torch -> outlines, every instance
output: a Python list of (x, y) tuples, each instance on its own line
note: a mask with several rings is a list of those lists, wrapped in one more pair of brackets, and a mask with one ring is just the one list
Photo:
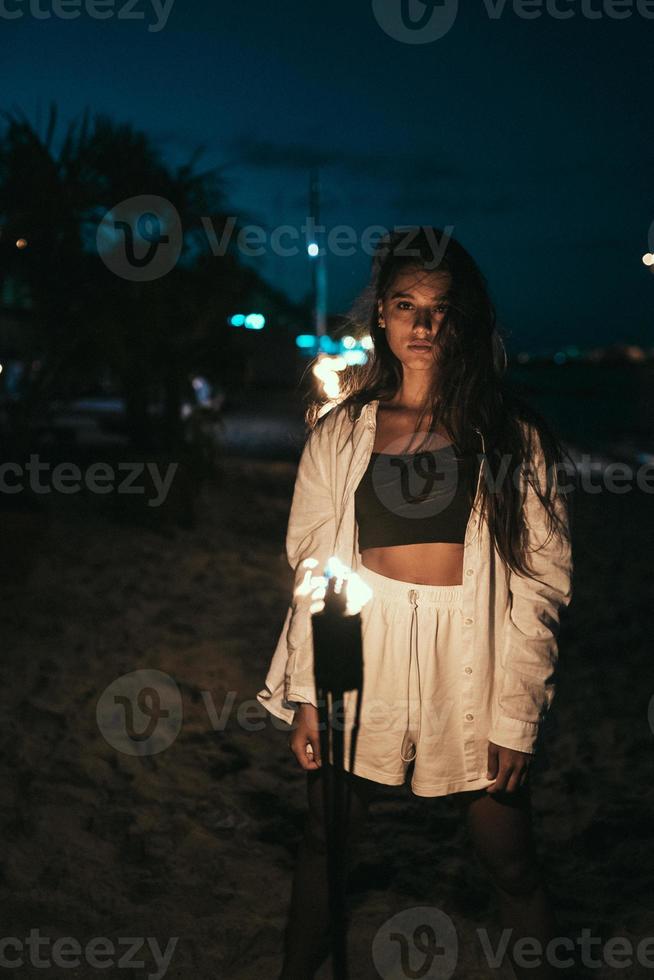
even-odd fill
[[(333, 968), (333, 975), (340, 980), (347, 980), (345, 893), (345, 878), (347, 870), (347, 820), (349, 816), (349, 783), (345, 791), (344, 764), (345, 692), (354, 692), (355, 712), (350, 735), (349, 770), (353, 769), (363, 681), (363, 660), (360, 609), (372, 593), (368, 585), (332, 556), (328, 564), (327, 585), (324, 589), (324, 601), (313, 605), (312, 624), (315, 681), (318, 709), (322, 766), (322, 783), (327, 847)], [(331, 753), (333, 782), (327, 776)]]

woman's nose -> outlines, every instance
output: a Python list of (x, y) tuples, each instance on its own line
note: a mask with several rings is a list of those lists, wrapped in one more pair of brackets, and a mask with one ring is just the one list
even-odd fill
[(422, 311), (418, 310), (416, 315), (415, 324), (416, 327), (423, 327), (430, 332), (432, 327), (431, 314), (429, 310)]

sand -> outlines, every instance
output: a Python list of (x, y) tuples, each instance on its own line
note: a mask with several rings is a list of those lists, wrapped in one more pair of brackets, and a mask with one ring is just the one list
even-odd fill
[[(79, 966), (43, 970), (29, 964), (28, 952), (17, 977), (145, 977), (159, 975), (149, 946), (140, 969), (116, 966), (126, 937), (155, 937), (161, 948), (178, 936), (166, 977), (187, 980), (274, 980), (277, 974), (294, 858), (304, 815), (304, 776), (289, 752), (286, 732), (254, 702), (284, 617), (292, 582), (282, 547), (296, 465), (294, 463), (225, 458), (219, 479), (203, 487), (191, 527), (98, 499), (52, 498), (42, 515), (16, 516), (5, 552), (2, 624), (1, 852), (0, 883), (4, 935), (25, 939), (32, 928), (50, 940), (71, 935), (83, 946), (95, 936), (115, 942), (114, 966), (94, 970), (83, 953)], [(654, 687), (651, 633), (653, 540), (652, 495), (634, 490), (624, 494), (578, 494), (575, 515), (575, 596), (562, 624), (560, 684), (547, 729), (546, 753), (534, 778), (534, 825), (559, 917), (568, 934), (578, 936), (585, 926), (604, 941), (621, 935), (635, 944), (654, 933), (652, 783), (654, 738), (647, 714)], [(378, 977), (370, 953), (374, 936), (389, 917), (405, 909), (431, 905), (451, 917), (460, 941), (456, 978), (511, 977), (511, 971), (490, 973), (475, 931), (484, 927), (499, 936), (493, 890), (448, 799), (420, 800), (406, 786), (385, 788), (374, 805), (350, 883), (352, 978)], [(166, 672), (182, 712), (177, 737), (158, 754), (129, 755), (108, 743), (96, 721), (97, 704), (109, 684), (137, 669)], [(625, 980), (652, 975), (652, 970), (636, 965), (618, 971)], [(237, 710), (250, 703), (250, 725), (239, 723)], [(606, 967), (594, 972), (602, 980), (619, 973)], [(30, 534), (39, 549), (30, 559)]]

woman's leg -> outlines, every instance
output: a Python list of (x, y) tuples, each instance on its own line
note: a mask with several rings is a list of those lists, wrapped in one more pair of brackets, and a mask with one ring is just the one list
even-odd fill
[[(308, 808), (303, 835), (298, 848), (288, 920), (285, 932), (283, 968), (278, 980), (310, 980), (329, 953), (330, 937), (329, 892), (322, 778), (328, 779), (333, 790), (334, 779), (339, 777), (345, 779), (345, 788), (349, 787), (349, 805), (346, 813), (348, 842), (354, 843), (364, 829), (370, 801), (374, 797), (377, 786), (373, 781), (344, 772), (337, 773), (329, 763), (324, 763), (320, 769), (306, 771)], [(352, 848), (347, 848), (348, 869), (352, 858)], [(345, 879), (342, 898), (345, 902)]]
[[(546, 955), (548, 941), (561, 934), (543, 878), (532, 832), (530, 782), (513, 793), (492, 794), (483, 790), (460, 794), (457, 800), (465, 810), (467, 828), (476, 853), (491, 877), (498, 899), (502, 929), (510, 929), (507, 955), (519, 980), (551, 980), (556, 977), (578, 975), (574, 966), (554, 966), (551, 955), (565, 962), (573, 958), (574, 953), (563, 945), (554, 948), (550, 957)], [(516, 962), (512, 952), (513, 943), (524, 937), (530, 937), (541, 945), (524, 943), (524, 960)]]

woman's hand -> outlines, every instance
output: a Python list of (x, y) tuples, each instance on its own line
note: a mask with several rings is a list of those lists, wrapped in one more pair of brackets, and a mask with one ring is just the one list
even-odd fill
[(303, 703), (296, 710), (295, 725), (289, 737), (289, 745), (301, 767), (306, 770), (319, 768), (321, 764), (318, 709), (312, 705)]
[(494, 784), (486, 788), (487, 792), (492, 793), (502, 791), (511, 793), (523, 786), (527, 781), (532, 755), (527, 753), (497, 745), (489, 740), (488, 747), (488, 769), (487, 778), (495, 780)]

